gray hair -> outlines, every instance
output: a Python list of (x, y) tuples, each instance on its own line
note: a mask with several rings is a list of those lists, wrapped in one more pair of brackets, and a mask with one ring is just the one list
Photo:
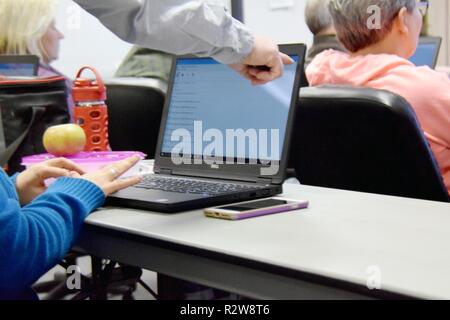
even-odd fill
[[(380, 41), (391, 31), (394, 20), (400, 10), (405, 7), (410, 13), (416, 8), (416, 0), (331, 0), (329, 4), (329, 11), (332, 17), (339, 41), (351, 52), (356, 52)], [(374, 29), (369, 26), (370, 20), (374, 13), (370, 8), (377, 8), (381, 16), (379, 18), (380, 25)]]
[(305, 12), (305, 19), (308, 26), (312, 33), (315, 35), (333, 26), (333, 21), (328, 8), (330, 0), (308, 0), (306, 5)]

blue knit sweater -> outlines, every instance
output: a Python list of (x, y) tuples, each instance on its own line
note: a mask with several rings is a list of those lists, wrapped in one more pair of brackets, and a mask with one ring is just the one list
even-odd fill
[(25, 207), (21, 208), (15, 188), (15, 177), (9, 178), (0, 168), (0, 299), (27, 299), (35, 297), (30, 289), (31, 285), (59, 262), (71, 248), (87, 215), (104, 203), (105, 196), (101, 189), (86, 180), (69, 178), (63, 178), (59, 179), (49, 187), (47, 191)]

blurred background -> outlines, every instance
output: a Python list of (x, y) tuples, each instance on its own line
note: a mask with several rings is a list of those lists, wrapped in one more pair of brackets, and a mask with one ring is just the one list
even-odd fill
[[(74, 77), (76, 71), (80, 66), (85, 64), (95, 66), (107, 78), (111, 77), (131, 47), (128, 43), (121, 41), (104, 27), (94, 18), (82, 10), (70, 0), (60, 0), (57, 19), (57, 25), (65, 35), (62, 45), (59, 60), (54, 63), (55, 67), (70, 77)], [(229, 10), (232, 10), (236, 17), (241, 19), (256, 33), (271, 37), (279, 43), (303, 42), (310, 46), (313, 37), (306, 25), (304, 17), (305, 0), (222, 0)], [(450, 66), (450, 0), (431, 0), (428, 20), (427, 33), (432, 36), (439, 36), (443, 38), (441, 52), (439, 57), (438, 66), (445, 67)]]
[[(131, 47), (131, 45), (119, 39), (99, 23), (96, 18), (91, 16), (70, 0), (60, 0), (57, 18), (57, 26), (64, 33), (65, 38), (61, 43), (60, 59), (54, 63), (54, 67), (70, 77), (74, 77), (77, 69), (82, 65), (91, 65), (96, 67), (106, 79), (111, 77)], [(310, 44), (312, 37), (304, 21), (304, 14), (305, 0), (240, 0), (236, 1), (222, 0), (230, 11), (233, 3), (238, 16), (243, 14), (245, 21), (255, 33), (262, 34), (273, 38), (280, 43), (304, 42)]]

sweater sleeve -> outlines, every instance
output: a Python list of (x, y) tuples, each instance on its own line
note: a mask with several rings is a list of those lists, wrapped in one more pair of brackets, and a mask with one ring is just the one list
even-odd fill
[(61, 260), (70, 249), (87, 215), (103, 204), (105, 197), (104, 193), (95, 185), (85, 180), (68, 178), (61, 178), (49, 187), (47, 191), (27, 206), (21, 208), (19, 202), (11, 197), (2, 199), (0, 205), (0, 296), (17, 293), (27, 289), (44, 274)]

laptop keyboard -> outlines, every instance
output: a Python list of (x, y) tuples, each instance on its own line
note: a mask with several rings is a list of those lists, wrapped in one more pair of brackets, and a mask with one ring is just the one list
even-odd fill
[(258, 189), (262, 188), (264, 187), (255, 185), (255, 186), (230, 183), (219, 183), (187, 179), (171, 178), (164, 178), (151, 175), (143, 177), (143, 181), (134, 187), (152, 190), (157, 190), (180, 193), (198, 194), (207, 195), (219, 195)]

